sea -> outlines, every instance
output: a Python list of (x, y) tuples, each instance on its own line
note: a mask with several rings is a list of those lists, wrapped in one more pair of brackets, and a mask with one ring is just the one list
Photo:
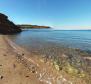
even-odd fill
[(24, 30), (20, 33), (13, 35), (11, 35), (9, 36), (12, 41), (28, 50), (28, 51), (32, 52), (45, 54), (52, 53), (57, 53), (61, 52), (61, 48), (66, 47), (64, 48), (69, 48), (78, 49), (89, 52), (91, 52), (91, 30), (64, 30), (48, 29), (27, 29), (29, 30)]

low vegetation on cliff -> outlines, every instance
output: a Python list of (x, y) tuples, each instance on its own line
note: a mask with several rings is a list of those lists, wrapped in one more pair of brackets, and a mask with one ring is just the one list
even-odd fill
[(22, 24), (20, 25), (16, 25), (22, 29), (39, 29), (48, 28), (52, 28), (48, 26), (44, 26), (32, 25), (26, 24)]

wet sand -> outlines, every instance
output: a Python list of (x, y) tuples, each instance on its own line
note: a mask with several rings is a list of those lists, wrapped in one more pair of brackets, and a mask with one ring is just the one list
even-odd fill
[(0, 35), (0, 84), (88, 84), (84, 79), (70, 76), (66, 73), (64, 71), (60, 71), (60, 72), (56, 70), (51, 61), (49, 61), (45, 62), (45, 59), (42, 59), (41, 57), (34, 55), (31, 53), (30, 53), (23, 48), (20, 47), (15, 44), (7, 38), (7, 36)]

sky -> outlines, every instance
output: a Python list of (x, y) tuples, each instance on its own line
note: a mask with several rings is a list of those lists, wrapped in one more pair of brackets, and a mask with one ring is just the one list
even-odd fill
[(9, 18), (9, 19), (17, 24), (26, 24), (47, 25), (55, 28), (62, 29), (91, 29), (91, 0), (0, 0), (0, 12), (5, 14), (10, 17)]

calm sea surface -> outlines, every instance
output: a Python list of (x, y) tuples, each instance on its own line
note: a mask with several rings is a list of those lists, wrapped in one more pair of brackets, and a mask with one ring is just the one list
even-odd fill
[(67, 31), (63, 30), (59, 30), (47, 29), (29, 29), (31, 30), (24, 31), (19, 34), (10, 36), (10, 37), (13, 41), (19, 45), (24, 47), (29, 50), (34, 51), (32, 50), (36, 51), (40, 50), (41, 51), (44, 49), (45, 52), (47, 48), (48, 51), (49, 48), (53, 48), (54, 50), (56, 49), (55, 46), (60, 47), (62, 46), (74, 48), (78, 48), (84, 50), (91, 51), (91, 31), (89, 30), (75, 30), (77, 31), (73, 30), (65, 30)]

